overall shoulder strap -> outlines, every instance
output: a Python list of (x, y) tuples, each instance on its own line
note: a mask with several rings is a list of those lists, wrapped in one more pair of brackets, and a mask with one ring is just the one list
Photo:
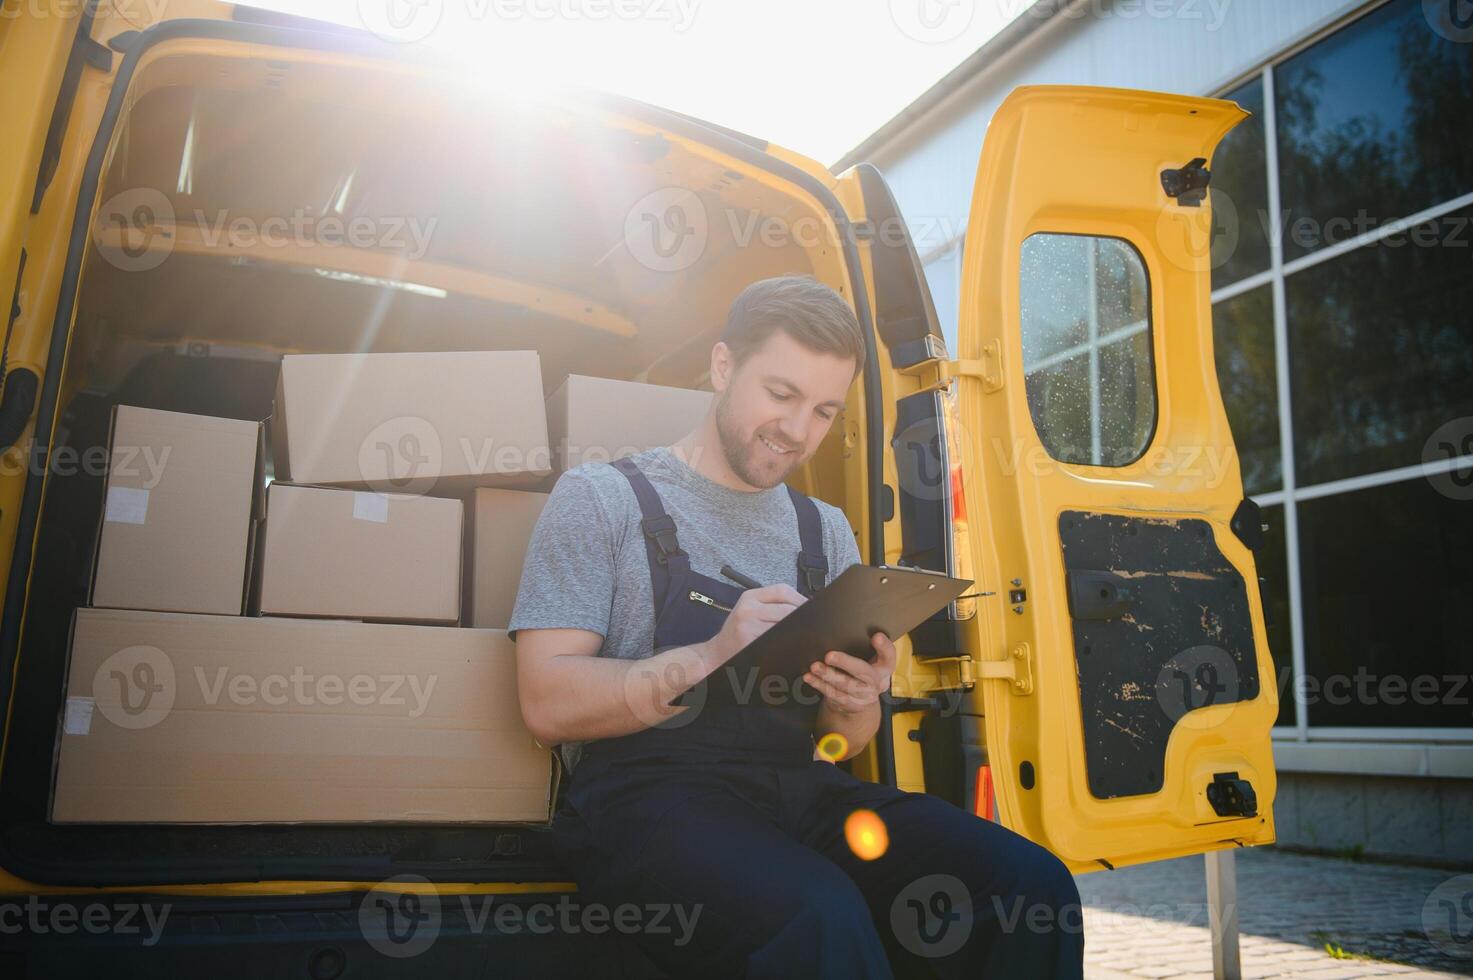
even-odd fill
[(811, 596), (826, 584), (829, 566), (823, 547), (823, 531), (821, 518), (817, 506), (810, 498), (787, 486), (797, 517), (800, 540), (800, 550), (797, 561), (798, 571), (798, 589), (804, 596)]
[(671, 562), (683, 562), (688, 558), (680, 547), (674, 520), (666, 513), (659, 495), (648, 479), (627, 456), (613, 461), (612, 465), (627, 478), (634, 493), (642, 515), (641, 528), (645, 542), (650, 569), (655, 611), (662, 609), (669, 588)]

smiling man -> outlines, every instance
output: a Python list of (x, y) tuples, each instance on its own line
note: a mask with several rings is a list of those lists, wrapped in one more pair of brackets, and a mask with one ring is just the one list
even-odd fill
[[(818, 649), (800, 687), (777, 695), (757, 684), (678, 708), (668, 703), (696, 681), (725, 682), (720, 666), (860, 557), (843, 512), (791, 490), (782, 482), (818, 451), (865, 362), (864, 337), (850, 308), (836, 292), (808, 277), (783, 277), (756, 282), (737, 296), (709, 364), (715, 399), (699, 426), (675, 444), (614, 462), (581, 465), (560, 477), (534, 531), (512, 620), (523, 718), (540, 742), (560, 745), (573, 775), (553, 825), (554, 841), (587, 903), (679, 906), (695, 923), (684, 938), (651, 930), (633, 936), (651, 959), (672, 976), (828, 977), (947, 976), (1080, 976), (1083, 945), (1077, 891), (1063, 863), (1025, 839), (937, 798), (858, 780), (817, 753), (815, 739), (837, 733), (844, 758), (859, 753), (875, 734), (897, 654), (890, 639), (877, 634), (873, 661)], [(888, 829), (888, 849), (863, 860), (846, 843), (845, 820), (857, 810), (873, 811)], [(727, 566), (769, 585), (744, 590), (721, 575)]]

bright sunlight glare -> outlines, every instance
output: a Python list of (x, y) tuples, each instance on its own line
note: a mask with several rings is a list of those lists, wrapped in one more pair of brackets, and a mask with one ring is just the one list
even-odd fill
[(249, 5), (368, 30), (387, 40), (430, 47), (477, 67), (499, 86), (528, 93), (550, 86), (586, 87), (618, 93), (751, 134), (832, 165), (1027, 8), (1030, 0), (250, 0)]

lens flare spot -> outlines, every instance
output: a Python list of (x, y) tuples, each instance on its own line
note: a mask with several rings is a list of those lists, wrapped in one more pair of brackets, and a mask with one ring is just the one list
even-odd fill
[(817, 742), (817, 750), (820, 756), (830, 762), (837, 762), (843, 760), (848, 753), (849, 745), (846, 738), (840, 733), (834, 732), (823, 735)]
[(861, 809), (851, 813), (845, 821), (845, 838), (852, 852), (863, 860), (872, 861), (884, 855), (888, 848), (888, 831), (884, 822), (874, 811)]

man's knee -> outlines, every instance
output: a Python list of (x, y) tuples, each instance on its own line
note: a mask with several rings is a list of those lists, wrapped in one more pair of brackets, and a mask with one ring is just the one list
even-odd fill
[(1057, 901), (1060, 905), (1072, 903), (1077, 904), (1080, 900), (1076, 880), (1062, 860), (1046, 849), (1037, 845), (1031, 845), (1036, 852), (1033, 858), (1033, 870), (1029, 877), (1035, 883), (1040, 896)]
[(862, 893), (854, 881), (835, 866), (816, 874), (811, 870), (800, 877), (793, 878), (788, 884), (791, 889), (789, 904), (790, 920), (799, 920), (826, 928), (847, 928), (855, 924), (868, 927), (871, 922), (868, 907)]
[(747, 968), (750, 976), (840, 976), (858, 978), (889, 976), (884, 947), (863, 896), (854, 881), (836, 867), (828, 868), (808, 867), (802, 876), (795, 876), (775, 887), (769, 913), (780, 911), (784, 920), (780, 927), (761, 937), (761, 947), (748, 959)]
[(1040, 855), (1036, 859), (1037, 869), (1027, 888), (1035, 901), (1049, 908), (1052, 912), (1051, 919), (1062, 931), (1082, 932), (1082, 908), (1080, 895), (1075, 878), (1062, 861), (1051, 853), (1040, 847)]
[(1075, 878), (1062, 861), (1045, 848), (1015, 835), (1006, 847), (993, 847), (979, 850), (977, 860), (970, 863), (963, 875), (972, 894), (975, 914), (979, 920), (995, 919), (1005, 926), (1025, 918), (1036, 922), (1061, 923), (1078, 931), (1081, 923), (1080, 898)]

